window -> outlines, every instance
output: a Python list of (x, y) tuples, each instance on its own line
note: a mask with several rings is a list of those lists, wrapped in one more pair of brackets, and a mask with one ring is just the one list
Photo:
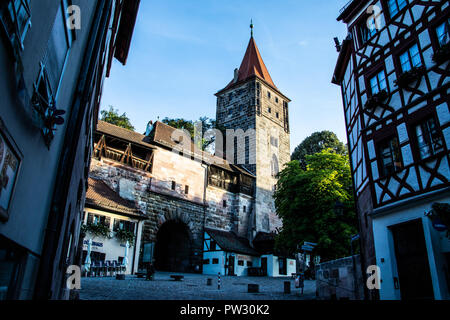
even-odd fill
[(243, 212), (246, 213), (246, 206), (243, 206)]
[(189, 187), (187, 184), (185, 187), (185, 194), (189, 194)]
[(447, 19), (447, 20), (436, 28), (436, 32), (439, 44), (441, 47), (445, 45), (449, 42), (450, 36), (450, 18)]
[(275, 102), (278, 103), (279, 101), (278, 97), (275, 97)]
[(238, 163), (238, 155), (237, 140), (238, 140), (236, 136), (234, 138), (234, 147), (233, 160), (235, 165), (239, 164)]
[(405, 8), (407, 4), (407, 0), (388, 0), (388, 5), (389, 13), (391, 18), (395, 16), (400, 11), (404, 8)]
[(384, 70), (383, 70), (376, 75), (370, 79), (370, 84), (372, 95), (374, 95), (380, 92), (381, 91), (388, 89), (387, 88), (386, 80)]
[(7, 34), (8, 37), (12, 44), (15, 49), (17, 44), (21, 48), (19, 49), (23, 49), (23, 42), (29, 27), (31, 26), (31, 12), (29, 6), (30, 0), (10, 0), (2, 6), (0, 4), (0, 21)]
[(376, 34), (377, 30), (376, 28), (369, 28), (368, 25), (367, 19), (373, 19), (374, 21), (370, 24), (373, 25), (377, 25), (377, 23), (375, 20), (377, 18), (373, 17), (371, 18), (367, 17), (362, 19), (363, 20), (359, 25), (359, 32), (361, 39), (361, 44), (363, 45)]
[(268, 90), (267, 95), (269, 99), (271, 98), (271, 94)]
[(219, 264), (219, 259), (217, 258), (213, 258), (212, 260), (212, 264)]
[(270, 138), (270, 142), (272, 146), (277, 148), (278, 146), (278, 138), (276, 138), (272, 136)]
[(223, 207), (226, 208), (227, 206), (227, 201), (225, 200), (223, 200)]
[(380, 173), (383, 177), (394, 173), (398, 171), (402, 168), (402, 165), (400, 149), (397, 137), (393, 137), (385, 140), (379, 145), (380, 167)]
[(247, 261), (247, 267), (252, 267), (253, 265), (252, 261)]
[(435, 154), (444, 150), (443, 144), (443, 140), (436, 126), (435, 118), (433, 117), (427, 119), (419, 124), (415, 127), (416, 141), (420, 156), (421, 159), (424, 159)]
[(244, 261), (242, 260), (238, 260), (238, 266), (244, 266)]
[(114, 222), (113, 231), (123, 230), (126, 231), (133, 233), (134, 233), (135, 229), (135, 224), (134, 222), (117, 219), (114, 219)]
[(272, 177), (276, 177), (276, 176), (279, 172), (279, 168), (277, 156), (275, 154), (272, 156), (271, 167), (271, 171)]
[(210, 259), (204, 259), (203, 261), (203, 265), (209, 265), (210, 263)]
[(9, 219), (9, 214), (10, 204), (18, 174), (21, 160), (12, 139), (4, 126), (3, 122), (0, 119), (0, 220), (5, 221)]
[(405, 72), (409, 71), (413, 68), (422, 66), (422, 64), (417, 44), (415, 44), (415, 45), (408, 49), (407, 51), (400, 55), (399, 60), (400, 58), (401, 68), (404, 73)]
[(174, 181), (172, 181), (171, 185), (171, 189), (174, 190), (176, 189), (176, 182)]
[(269, 106), (267, 110), (269, 114), (270, 112), (271, 114), (271, 108)]

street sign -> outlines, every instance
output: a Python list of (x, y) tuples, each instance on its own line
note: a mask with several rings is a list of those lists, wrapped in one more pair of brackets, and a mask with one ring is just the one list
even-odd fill
[(313, 251), (314, 248), (310, 246), (307, 246), (303, 245), (302, 248), (302, 250), (307, 251)]
[(351, 241), (354, 241), (359, 239), (360, 237), (360, 235), (358, 234), (356, 235), (355, 235), (351, 237)]
[(317, 246), (317, 243), (307, 242), (305, 240), (304, 245), (313, 247)]

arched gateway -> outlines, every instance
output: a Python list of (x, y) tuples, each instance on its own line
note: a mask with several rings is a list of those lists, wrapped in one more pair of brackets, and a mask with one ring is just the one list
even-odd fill
[(192, 250), (191, 235), (188, 227), (183, 221), (168, 221), (161, 225), (156, 237), (155, 252), (154, 259), (155, 257), (155, 268), (160, 271), (191, 272), (191, 256)]

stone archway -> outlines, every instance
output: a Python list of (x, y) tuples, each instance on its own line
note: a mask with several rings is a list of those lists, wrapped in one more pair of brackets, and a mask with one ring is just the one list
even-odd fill
[(177, 220), (172, 220), (162, 224), (158, 231), (156, 238), (155, 253), (155, 268), (159, 271), (188, 272), (192, 271), (191, 268), (191, 259), (192, 247), (191, 236), (189, 228), (184, 222)]

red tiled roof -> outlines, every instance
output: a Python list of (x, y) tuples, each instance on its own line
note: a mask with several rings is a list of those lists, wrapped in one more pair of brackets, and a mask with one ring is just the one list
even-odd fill
[(105, 183), (103, 181), (91, 178), (88, 178), (88, 188), (86, 194), (86, 206), (91, 207), (102, 209), (116, 213), (121, 213), (127, 215), (145, 219), (145, 217), (139, 210), (132, 201), (126, 200), (121, 197)]
[(244, 81), (250, 78), (255, 76), (262, 79), (275, 89), (278, 90), (278, 89), (273, 82), (271, 77), (267, 69), (261, 56), (258, 48), (255, 42), (253, 37), (251, 37), (245, 54), (243, 60), (239, 69), (239, 73), (237, 81), (232, 80), (222, 91), (232, 87), (235, 83), (239, 83)]

